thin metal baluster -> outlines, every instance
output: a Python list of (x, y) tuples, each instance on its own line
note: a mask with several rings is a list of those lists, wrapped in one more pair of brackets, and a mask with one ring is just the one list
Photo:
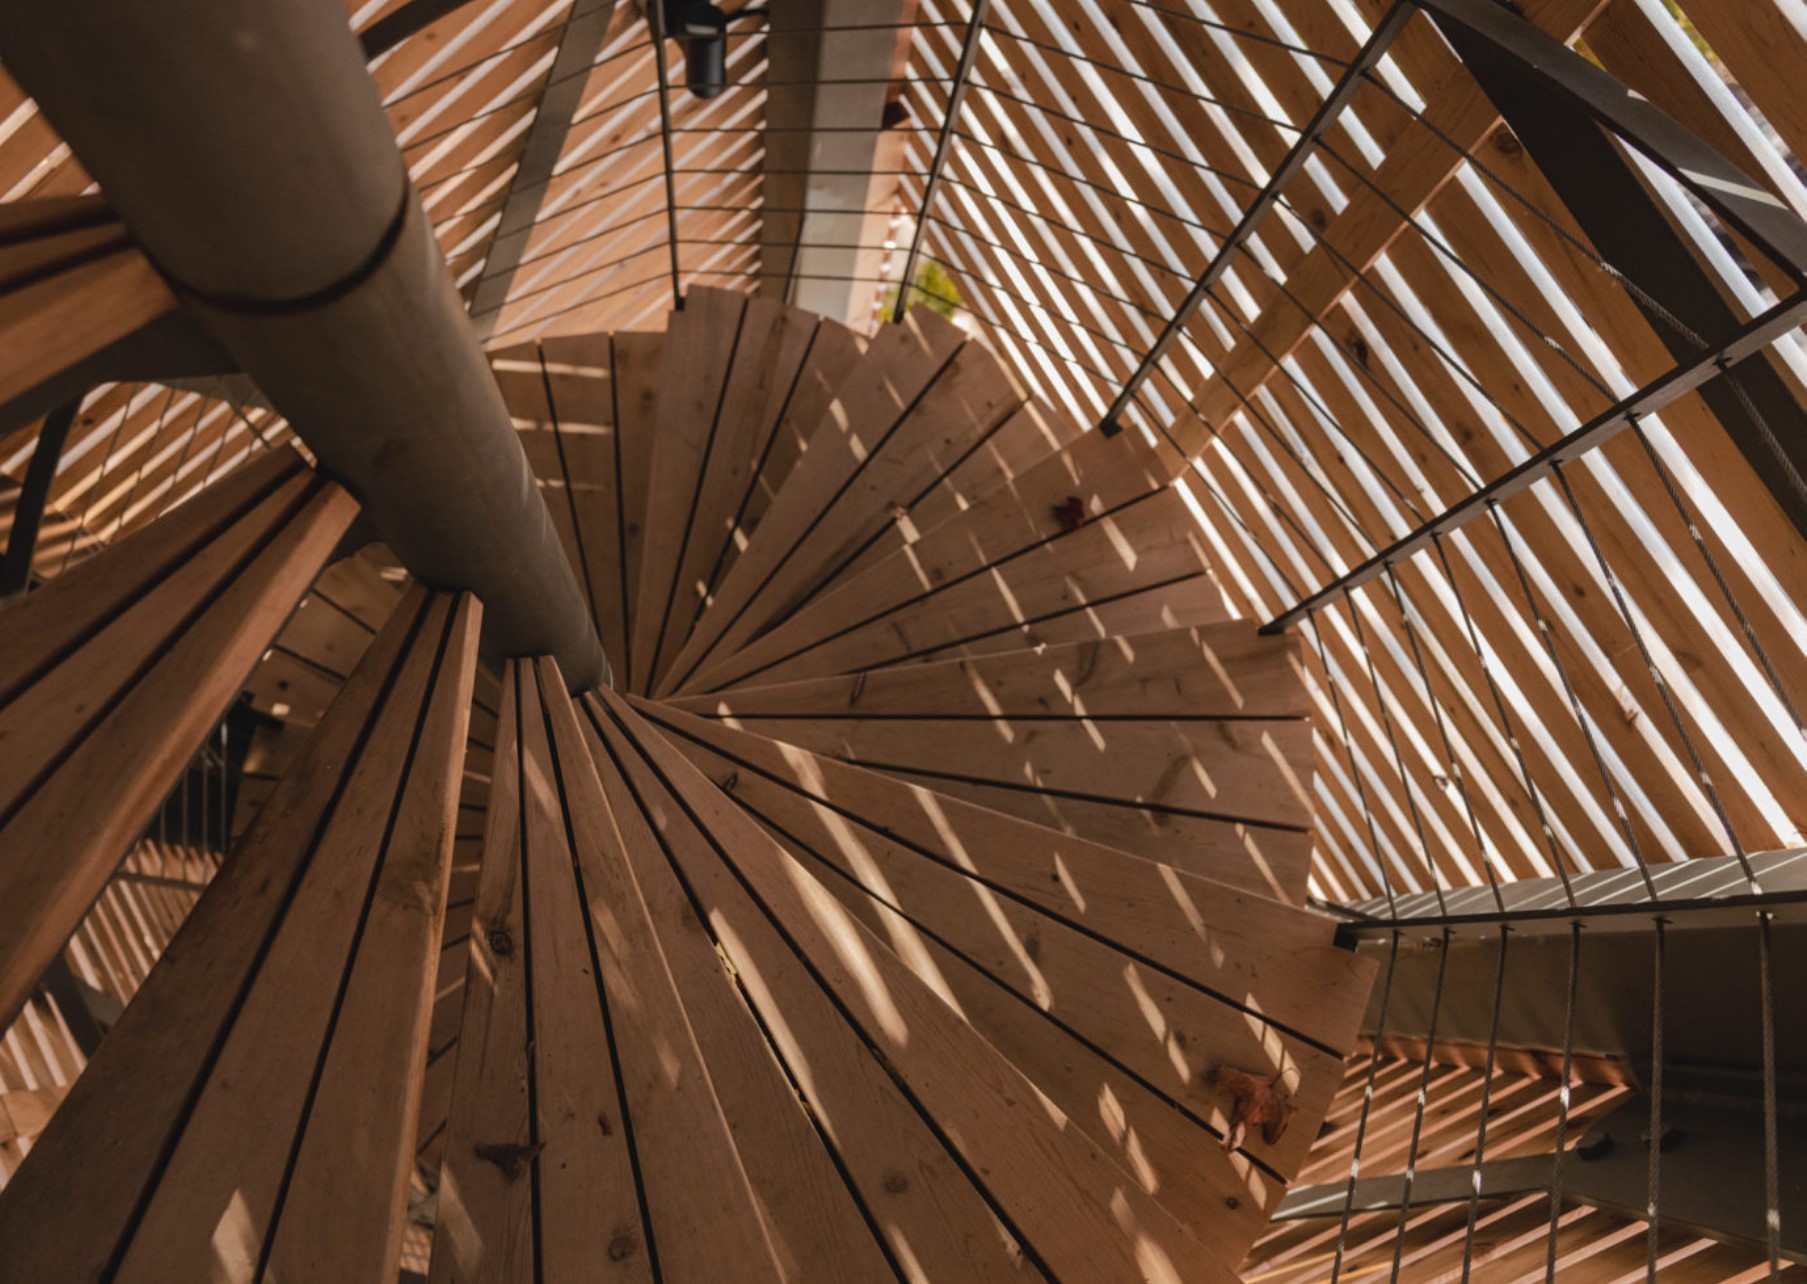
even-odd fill
[(226, 854), (230, 841), (229, 786), (230, 782), (229, 734), (229, 723), (222, 721), (219, 734), (220, 778), (218, 793), (219, 809), (219, 841), (218, 852), (222, 857)]
[[(132, 417), (133, 405), (139, 393), (135, 391), (129, 395), (118, 426), (109, 440), (96, 481), (84, 501), (81, 516), (70, 536), (58, 570), (59, 575), (67, 570), (77, 544), (88, 529), (88, 523), (96, 497), (103, 491), (107, 474), (117, 445)], [(161, 436), (168, 411), (177, 392), (172, 388), (165, 397), (152, 438), (153, 442)]]
[(1432, 854), (1411, 779), (1399, 744), (1386, 694), (1382, 691), (1373, 657), (1360, 620), (1360, 611), (1352, 595), (1348, 601), (1355, 632), (1375, 695), (1375, 701), (1392, 754), (1413, 825), (1430, 878), (1440, 914), (1447, 914), (1443, 873)]
[(1656, 1282), (1659, 1245), (1658, 1229), (1662, 1124), (1664, 1013), (1665, 920), (1659, 916), (1654, 919), (1652, 1059), (1649, 1093), (1651, 1098), (1647, 1168), (1647, 1193), (1646, 1278), (1652, 1284)]
[[(1564, 858), (1556, 845), (1556, 832), (1543, 808), (1543, 799), (1531, 775), (1531, 765), (1512, 725), (1512, 714), (1505, 704), (1505, 698), (1493, 673), (1493, 666), (1480, 642), (1480, 631), (1462, 596), (1462, 585), (1456, 581), (1456, 574), (1441, 536), (1431, 536), (1431, 547), (1437, 550), (1437, 559), (1444, 568), (1444, 577), (1462, 615), (1462, 621), (1482, 677), (1493, 700), (1493, 712), (1500, 717), (1500, 730), (1518, 765), (1518, 776), (1543, 834), (1543, 843), (1550, 853), (1550, 869), (1562, 870)], [(1574, 906), (1574, 897), (1571, 893), (1567, 905)]]
[(1451, 935), (1450, 929), (1445, 928), (1441, 934), (1438, 968), (1426, 1038), (1426, 1044), (1404, 1174), (1399, 1217), (1394, 1236), (1392, 1272), (1391, 1279), (1398, 1280), (1401, 1269), (1404, 1243), (1411, 1204), (1411, 1198), (1426, 1106), (1438, 1021), (1446, 976)]
[(1777, 1082), (1772, 974), (1771, 926), (1772, 913), (1759, 910), (1758, 920), (1760, 997), (1762, 1006), (1761, 1021), (1766, 1245), (1770, 1280), (1777, 1280), (1780, 1272), (1780, 1216)]
[[(1472, 649), (1476, 655), (1504, 734), (1518, 764), (1520, 776), (1544, 837), (1552, 866), (1562, 877), (1567, 891), (1567, 880), (1560, 851), (1540, 794), (1530, 773), (1527, 760), (1486, 652), (1482, 647), (1477, 628), (1466, 606), (1441, 536), (1432, 538), (1432, 542), (1447, 580), (1461, 610)], [(1568, 903), (1572, 909), (1575, 905), (1572, 890), (1568, 890)]]
[[(672, 301), (674, 311), (683, 308), (678, 217), (675, 186), (669, 75), (665, 45), (668, 35), (664, 30), (663, 0), (653, 0), (645, 6), (651, 32), (656, 74), (666, 206)], [(572, 124), (581, 123), (583, 117), (577, 117)]]
[[(1552, 629), (1544, 615), (1509, 532), (1509, 528), (1496, 504), (1489, 504), (1487, 511), (1503, 542), (1523, 597), (1530, 610), (1546, 655), (1555, 671), (1565, 696), (1616, 813), (1629, 829), (1628, 817), (1618, 797), (1618, 792), (1593, 735), (1591, 724), (1569, 677), (1567, 667), (1561, 660)], [(1558, 871), (1572, 906), (1575, 902), (1567, 871), (1559, 866)], [(1650, 898), (1654, 901), (1657, 895), (1641, 859), (1639, 865)]]
[(1456, 754), (1442, 711), (1442, 706), (1433, 689), (1404, 594), (1395, 571), (1389, 567), (1386, 577), (1400, 615), (1406, 638), (1435, 724), (1476, 845), (1476, 852), (1488, 882), (1496, 912), (1505, 913), (1500, 885), (1481, 830), (1462, 766)]
[[(1699, 529), (1692, 512), (1640, 423), (1634, 423), (1631, 430), (1649, 459), (1663, 486), (1765, 674), (1771, 688), (1794, 724), (1798, 734), (1807, 736), (1807, 728), (1797, 707), (1783, 685), (1776, 669)], [(1727, 380), (1731, 382), (1731, 372), (1727, 371)]]
[(1463, 1251), (1461, 1284), (1469, 1284), (1472, 1264), (1479, 1203), (1482, 1192), (1486, 1135), (1497, 1049), (1510, 928), (1502, 923), (1491, 1017), (1474, 1157), (1471, 1172), (1471, 1192), (1469, 1198)]
[(1550, 1203), (1551, 1210), (1546, 1255), (1545, 1284), (1555, 1284), (1566, 1146), (1572, 1083), (1572, 1063), (1582, 927), (1578, 922), (1571, 924), (1571, 950), (1564, 1029), (1561, 1077), (1558, 1100), (1558, 1115), (1552, 1171)]
[[(1715, 785), (1683, 720), (1626, 597), (1591, 528), (1582, 513), (1566, 475), (1553, 462), (1552, 471), (1570, 509), (1580, 523), (1584, 536), (1617, 607), (1628, 628), (1647, 671), (1677, 732), (1690, 763), (1722, 827), (1743, 872), (1754, 888), (1758, 883)], [(1640, 851), (1634, 844), (1634, 852), (1652, 900), (1658, 899)], [(1615, 792), (1615, 807), (1621, 807)], [(1629, 831), (1629, 817), (1624, 820)]]
[(1360, 1158), (1373, 1098), (1375, 1077), (1380, 1056), (1380, 1047), (1385, 1035), (1387, 1013), (1401, 933), (1396, 930), (1391, 933), (1389, 951), (1367, 1075), (1352, 1152), (1350, 1169), (1329, 1284), (1337, 1284), (1341, 1274), (1360, 1163)]
[(1357, 791), (1357, 799), (1369, 836), (1373, 858), (1381, 876), (1383, 893), (1388, 905), (1389, 916), (1397, 917), (1396, 897), (1388, 870), (1388, 862), (1380, 846), (1371, 806), (1368, 801), (1361, 768), (1356, 759), (1353, 741), (1338, 690), (1334, 672), (1314, 612), (1307, 617), (1325, 674), (1327, 688), (1331, 696), (1338, 723), (1338, 729), (1348, 757), (1351, 775)]
[(956, 66), (934, 156), (924, 182), (923, 197), (899, 280), (898, 296), (893, 309), (892, 322), (901, 323), (909, 306), (909, 296), (927, 222), (927, 218), (952, 146), (956, 121), (966, 93), (973, 86), (972, 73), (989, 13), (990, 0), (974, 0), (963, 39), (961, 53)]

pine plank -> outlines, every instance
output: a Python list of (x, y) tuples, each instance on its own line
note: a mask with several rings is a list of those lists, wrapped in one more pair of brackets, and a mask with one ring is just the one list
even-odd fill
[[(135, 997), (0, 1200), (0, 1231), (8, 1246), (8, 1263), (26, 1279), (97, 1279), (129, 1226), (163, 1153), (180, 1131), (188, 1102), (206, 1076), (213, 1051), (228, 1028), (242, 986), (284, 910), (289, 891), (313, 854), (316, 823), (330, 812), (341, 776), (358, 762), (361, 737), (384, 701), (386, 683), (425, 604), (424, 594), (414, 594), (374, 643), (329, 712), (245, 834)], [(132, 1126), (122, 1126), (116, 1106), (130, 1100)], [(65, 1220), (79, 1212), (79, 1232)]]
[[(613, 391), (618, 448), (616, 471), (621, 539), (620, 559), (624, 572), (624, 610), (638, 601), (642, 573), (644, 532), (652, 473), (658, 402), (663, 390), (658, 376), (662, 367), (663, 333), (617, 333), (613, 340)], [(625, 650), (616, 671), (629, 673), (635, 660), (632, 630), (624, 613)]]
[(777, 797), (755, 777), (807, 800), (818, 822), (830, 824), (830, 810), (1089, 935), (1112, 942), (1234, 1004), (1271, 983), (1275, 993), (1257, 1000), (1265, 1016), (1341, 1053), (1354, 1045), (1356, 1019), (1346, 1009), (1373, 969), (1332, 946), (1334, 924), (1320, 915), (1114, 848), (1077, 838), (883, 774), (837, 762), (758, 736), (644, 704), (642, 710), (685, 754), (728, 760), (736, 797), (743, 781), (766, 798)]
[(41, 588), (9, 602), (0, 612), (8, 643), (0, 659), (0, 698), (11, 700), (31, 678), (125, 608), (278, 487), (305, 467), (300, 455), (290, 448), (261, 453), (170, 517), (80, 563)]
[(1039, 397), (1031, 396), (998, 428), (982, 440), (901, 513), (897, 520), (829, 579), (824, 587), (840, 585), (967, 510), (998, 486), (1022, 475), (1035, 465), (1077, 440), (1082, 431), (1072, 418)]
[[(719, 1278), (722, 1262), (733, 1261), (738, 1279), (779, 1281), (782, 1277), (714, 1088), (623, 850), (623, 838), (612, 817), (556, 663), (544, 657), (534, 664), (579, 871), (581, 899), (570, 908), (587, 916), (599, 972), (592, 980), (602, 992), (634, 1140), (636, 1172), (657, 1246), (660, 1279), (701, 1283)], [(737, 1068), (725, 1064), (716, 1071), (733, 1075)]]
[(869, 346), (864, 339), (840, 323), (824, 318), (819, 321), (787, 403), (738, 510), (731, 537), (708, 580), (712, 595), (763, 521), (764, 515), (807, 449), (809, 438)]
[[(1159, 1092), (1215, 1131), (1219, 1158), (1230, 1119), (1209, 1085), (1210, 1070), (1220, 1063), (1283, 1077), (1289, 1093), (1310, 1095), (1303, 1108), (1321, 1118), (1341, 1077), (1341, 1060), (1274, 1023), (1322, 1014), (1321, 1002), (1292, 1000), (1290, 992), (1311, 990), (1339, 971), (1333, 955), (1321, 954), (1330, 967), (1313, 976), (1258, 939), (1206, 987), (1152, 965), (1139, 940), (1100, 939), (950, 863), (918, 851), (882, 832), (883, 819), (848, 815), (729, 759), (686, 744), (679, 748), (716, 783), (734, 778), (730, 796), (795, 852), (814, 856), (805, 866), (839, 873), (822, 881), (846, 902), (845, 886), (858, 888), (850, 906), (932, 985), (936, 969), (921, 967), (923, 943), (933, 938), (960, 952), (988, 983), (1012, 991), (1031, 1011), (1044, 1013), (1068, 1032), (1059, 1038), (1084, 1040)], [(1244, 1140), (1246, 1153), (1289, 1174), (1297, 1170), (1315, 1136), (1315, 1123), (1309, 1122), (1274, 1147), (1255, 1136)], [(1196, 896), (1195, 938), (1209, 938), (1226, 952), (1229, 938), (1246, 939), (1233, 922), (1220, 937), (1217, 906)], [(1230, 1172), (1217, 1172), (1212, 1212), (1222, 1212), (1224, 1198), (1251, 1199), (1250, 1183)], [(1095, 1085), (1067, 1098), (1086, 1103), (1075, 1118), (1099, 1141), (1095, 1109), (1101, 1093)], [(1021, 1069), (1024, 1062), (960, 1001), (956, 1006)], [(1024, 1030), (1009, 1005), (999, 1007), (1033, 1047), (1053, 1036), (1032, 1023)], [(1213, 885), (1176, 879), (1182, 893), (1214, 891)], [(882, 913), (861, 904), (866, 895), (887, 907)], [(1160, 1025), (1151, 1027), (1147, 1012), (1161, 1012)]]
[[(684, 589), (679, 577), (698, 521), (713, 520), (699, 506), (708, 459), (716, 445), (747, 307), (744, 294), (697, 286), (688, 294), (684, 310), (674, 313), (666, 333), (659, 376), (662, 391), (655, 423), (641, 552), (642, 573), (633, 613), (633, 660), (626, 689), (649, 690), (661, 667), (672, 626), (672, 606)], [(670, 643), (673, 649), (683, 636), (681, 632)]]
[(735, 978), (696, 919), (696, 912), (639, 804), (586, 715), (582, 720), (586, 746), (600, 768), (609, 808), (621, 835), (624, 868), (631, 872), (706, 1067), (786, 1277), (801, 1280), (889, 1280), (889, 1269), (869, 1226), (750, 1010), (737, 993)]
[(629, 649), (627, 623), (631, 613), (626, 574), (624, 497), (619, 476), (625, 448), (616, 420), (613, 342), (607, 335), (591, 336), (550, 336), (540, 344), (544, 372), (551, 391), (556, 421), (556, 434), (581, 562), (576, 564), (585, 584), (605, 650), (623, 677)]
[(252, 1280), (278, 1220), (285, 1168), (309, 1124), (313, 1082), (328, 1049), (342, 977), (357, 951), (364, 906), (382, 862), (385, 835), (434, 674), (436, 647), (450, 613), (449, 598), (431, 600), (356, 767), (315, 836), (315, 852), (297, 881), (264, 953), (244, 987), (240, 1006), (194, 1099), (121, 1260), (117, 1279), (125, 1281), (178, 1278)]
[(695, 510), (682, 557), (675, 568), (673, 593), (656, 671), (662, 673), (682, 645), (704, 604), (716, 568), (722, 561), (761, 462), (766, 460), (781, 417), (796, 395), (804, 361), (822, 324), (816, 316), (768, 299), (749, 299), (715, 431), (695, 498)]
[(166, 283), (144, 254), (135, 248), (121, 248), (0, 294), (0, 403), (11, 400), (174, 309), (178, 303)]
[(835, 1150), (863, 1204), (886, 1237), (894, 1258), (913, 1263), (921, 1278), (965, 1284), (1048, 1279), (1004, 1229), (969, 1176), (867, 1043), (849, 1026), (834, 1001), (688, 815), (641, 752), (606, 712), (595, 721), (605, 754), (619, 774), (609, 777), (611, 795), (620, 793), (616, 781), (624, 779), (649, 823), (655, 828), (715, 944), (737, 976), (812, 1117)]
[(816, 516), (803, 541), (771, 576), (747, 617), (758, 631), (779, 613), (791, 609), (896, 526), (935, 488), (998, 432), (1023, 404), (1026, 394), (1014, 375), (981, 345), (969, 343), (960, 348), (906, 414), (887, 431), (866, 441), (867, 425), (855, 424), (847, 438), (857, 457), (857, 466), (827, 509)]
[(1230, 1281), (1234, 1271), (1186, 1232), (1099, 1148), (1082, 1136), (998, 1053), (838, 903), (827, 890), (611, 692), (598, 696), (633, 729), (636, 744), (667, 778), (736, 871), (855, 1024), (923, 1103), (1055, 1277), (1106, 1281)]
[(1312, 816), (1309, 787), (1314, 760), (1310, 725), (1301, 720), (1248, 719), (1179, 721), (1128, 719), (1098, 722), (1069, 719), (973, 721), (921, 716), (828, 718), (735, 716), (736, 727), (875, 770), (897, 770), (1030, 790), (1040, 793), (1278, 826), (1309, 827)]
[(599, 1000), (592, 948), (543, 710), (531, 668), (517, 661), (512, 667), (518, 692), (524, 900), (528, 931), (526, 939), (534, 1113), (533, 1145), (541, 1149), (516, 1161), (519, 1181), (533, 1173), (539, 1279), (583, 1279), (593, 1273), (599, 1248), (608, 1257), (614, 1277), (643, 1283), (654, 1280), (619, 1082), (619, 1069), (604, 1006)]
[(765, 686), (755, 685), (667, 700), (667, 706), (705, 716), (742, 717), (931, 715), (946, 718), (1123, 718), (1302, 717), (1310, 713), (1296, 638), (1263, 636), (1244, 621), (1152, 633)]
[(293, 1163), (265, 1274), (278, 1279), (390, 1280), (398, 1271), (414, 1152), (414, 1122), (420, 1112), (455, 826), (460, 762), (466, 740), (481, 617), (478, 599), (463, 593), (456, 598), (442, 639), (438, 664), (385, 844), (383, 860), (339, 1006), (330, 1046)]
[[(356, 503), (334, 483), (315, 482), (293, 500), (283, 523), (232, 564), (231, 577), (201, 611), (178, 617), (179, 633), (167, 624), (137, 638), (107, 633), (113, 646), (155, 647), (166, 638), (174, 643), (165, 650), (152, 649), (131, 684), (6, 819), (0, 842), (0, 894), (25, 929), (0, 939), (0, 1016), (10, 1017), (103, 885), (106, 878), (242, 686), (243, 681), (356, 516)], [(16, 728), (28, 742), (45, 728)], [(112, 656), (100, 656), (102, 669), (118, 670)], [(78, 705), (63, 705), (75, 719), (85, 712)], [(39, 859), (48, 850), (60, 854), (55, 862)], [(49, 680), (60, 685), (65, 674), (59, 668)]]
[(719, 649), (729, 654), (770, 617), (755, 608), (769, 581), (781, 571), (878, 441), (907, 415), (919, 396), (932, 384), (965, 341), (958, 329), (918, 308), (901, 324), (883, 330), (847, 378), (809, 437), (809, 447), (772, 502), (748, 544), (727, 575), (673, 665), (666, 686), (676, 689), (708, 654)]
[[(951, 537), (936, 541), (935, 551), (945, 557), (913, 578), (925, 588), (912, 601), (872, 616), (862, 607), (845, 613), (868, 616), (861, 624), (757, 669), (765, 654), (746, 653), (696, 679), (697, 689), (743, 684), (756, 674), (762, 684), (824, 676), (914, 661), (951, 658), (946, 652), (990, 640), (997, 651), (1063, 639), (1054, 622), (1071, 619), (1081, 636), (1109, 636), (1115, 629), (1085, 627), (1096, 607), (1122, 597), (1211, 574), (1211, 564), (1194, 520), (1177, 494), (1163, 490), (1086, 522), (1074, 530), (985, 564)], [(880, 566), (862, 580), (891, 576), (893, 568)], [(840, 590), (848, 595), (867, 586), (863, 582)], [(1228, 618), (1220, 605), (1214, 619)], [(792, 625), (802, 634), (802, 615)]]
[[(533, 1145), (525, 952), (528, 939), (521, 887), (519, 770), (496, 772), (490, 801), (475, 914), (477, 929), (457, 956), (468, 961), (449, 1106), (444, 1129), (430, 1274), (433, 1284), (455, 1281), (531, 1281), (536, 1277), (531, 1178), (480, 1157), (477, 1147), (511, 1147), (523, 1154)], [(497, 752), (499, 762), (519, 763), (517, 691), (511, 678), (502, 683)]]
[[(1001, 982), (997, 973), (917, 926), (888, 903), (844, 878), (828, 877), (823, 883), (874, 935), (887, 941), (922, 980), (940, 994), (1079, 1128), (1140, 1183), (1187, 1230), (1233, 1259), (1250, 1244), (1265, 1226), (1267, 1210), (1284, 1193), (1285, 1185), (1241, 1155), (1226, 1154), (1221, 1137), (1122, 1065), (1117, 1044), (1100, 1044), (1073, 1030), (1066, 1000), (1042, 1004)], [(1040, 966), (1045, 939), (1031, 934), (1022, 944), (1037, 951), (1032, 966)], [(774, 831), (782, 843), (813, 869), (808, 851)], [(1309, 1136), (1316, 1123), (1309, 1109), (1298, 1122)], [(1137, 1010), (1144, 1042), (1159, 1043)], [(1188, 1033), (1176, 1024), (1167, 1036), (1176, 1045)]]
[(41, 778), (83, 741), (111, 704), (132, 687), (147, 663), (180, 638), (187, 624), (230, 584), (236, 573), (303, 507), (315, 484), (310, 475), (296, 474), (252, 510), (144, 591), (121, 613), (81, 641), (0, 710), (0, 816), (10, 817), (39, 787)]
[(869, 624), (1040, 544), (1072, 534), (1061, 514), (1076, 512), (1089, 519), (1117, 510), (1161, 488), (1176, 472), (1180, 461), (1162, 456), (1136, 441), (1091, 434), (1001, 486), (967, 510), (843, 585), (821, 594), (787, 620), (733, 654), (711, 661), (667, 695), (743, 685), (756, 674), (762, 685), (778, 680), (766, 673), (774, 663)]

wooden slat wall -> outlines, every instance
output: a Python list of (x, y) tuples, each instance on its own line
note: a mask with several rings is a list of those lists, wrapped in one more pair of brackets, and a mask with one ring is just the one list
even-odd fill
[[(1413, 1120), (1419, 1108), (1420, 1061), (1383, 1054), (1375, 1067), (1367, 1054), (1353, 1057), (1301, 1182), (1343, 1183), (1350, 1172), (1355, 1128), (1371, 1068), (1374, 1073), (1374, 1095), (1361, 1157), (1363, 1175), (1404, 1171)], [(1462, 1272), (1468, 1207), (1463, 1201), (1413, 1208), (1401, 1238), (1397, 1210), (1353, 1214), (1344, 1242), (1340, 1279), (1368, 1279), (1392, 1275), (1396, 1241), (1400, 1244), (1399, 1279), (1452, 1279)], [(1564, 1212), (1556, 1242), (1557, 1279), (1617, 1284), (1646, 1278), (1647, 1223), (1578, 1205)], [(1534, 1194), (1483, 1199), (1478, 1206), (1472, 1276), (1476, 1280), (1543, 1279), (1550, 1229), (1549, 1196)], [(1559, 1086), (1548, 1077), (1501, 1067), (1493, 1073), (1486, 1148), (1487, 1161), (1550, 1153), (1557, 1121)], [(1417, 1158), (1418, 1171), (1471, 1163), (1483, 1075), (1478, 1069), (1438, 1065), (1428, 1081)], [(1241, 1269), (1248, 1284), (1310, 1284), (1328, 1278), (1340, 1234), (1340, 1217), (1300, 1219), (1277, 1224), (1254, 1246)], [(1752, 1284), (1772, 1277), (1760, 1248), (1716, 1242), (1683, 1230), (1666, 1228), (1659, 1233), (1658, 1278), (1678, 1284)], [(1569, 1138), (1573, 1139), (1629, 1098), (1629, 1088), (1579, 1081), (1570, 1088)], [(1785, 1261), (1777, 1278), (1792, 1281), (1807, 1278), (1807, 1270)]]
[[(1430, 553), (1358, 595), (1301, 630), (1317, 702), (1319, 850), (1314, 889), (1334, 899), (1538, 874), (1790, 846), (1807, 822), (1807, 745), (1746, 636), (1741, 611), (1792, 703), (1807, 697), (1802, 540), (1701, 400), (1689, 397), (1644, 425), (1655, 461), (1630, 433), (1565, 473), (1587, 530), (1551, 482), (1502, 506), (1510, 543), (1486, 520), (1447, 540), (1454, 587)], [(1369, 83), (1319, 155), (1195, 320), (1135, 407), (1137, 421), (1194, 456), (1188, 489), (1236, 612), (1264, 620), (1523, 456), (1526, 441), (1549, 442), (1672, 362), (1625, 287), (1590, 259), (1573, 219), (1422, 16), (1413, 19), (1383, 75), (1394, 92), (1421, 95), (1437, 128), (1484, 159), (1485, 175)], [(1043, 6), (996, 3), (924, 244), (951, 269), (978, 332), (1075, 413), (1097, 416), (1293, 135), (1269, 120), (1304, 120), (1339, 69), (1284, 45), (1347, 58), (1362, 38), (1310, 0), (1217, 5), (1204, 23), (1124, 0), (1084, 0), (1058, 23)], [(1544, 29), (1583, 40), (1602, 64), (1733, 155), (1793, 209), (1807, 209), (1788, 149), (1800, 112), (1759, 53), (1760, 32), (1786, 28), (1767, 1), (1695, 7), (1698, 33), (1644, 0), (1547, 0), (1523, 8)], [(953, 67), (965, 5), (929, 2), (912, 72), (927, 78)], [(1702, 225), (1696, 239), (1746, 316), (1761, 305), (1753, 285), (1726, 267)], [(1614, 599), (1622, 591), (1682, 719), (1677, 729)], [(1763, 356), (1798, 390), (1807, 365), (1793, 336)], [(941, 97), (913, 85), (913, 109), (937, 119)], [(1540, 642), (1540, 616), (1552, 630), (1555, 661)]]

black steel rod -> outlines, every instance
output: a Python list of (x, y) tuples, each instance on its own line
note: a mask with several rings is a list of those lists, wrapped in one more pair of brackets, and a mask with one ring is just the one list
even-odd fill
[(23, 486), (17, 498), (4, 559), (0, 559), (0, 603), (22, 593), (29, 587), (32, 567), (44, 512), (67, 438), (81, 403), (79, 399), (52, 411), (44, 418)]
[[(663, 29), (663, 3), (654, 2), (647, 6), (648, 20), (652, 27), (658, 90), (660, 129), (667, 208), (667, 218), (672, 300), (674, 309), (681, 310), (683, 305), (680, 271), (680, 257), (677, 204), (676, 204), (669, 81), (665, 46), (666, 34)], [(573, 125), (581, 123), (590, 117), (579, 116), (573, 121)]]
[(1314, 612), (1430, 546), (1434, 539), (1457, 529), (1549, 475), (1554, 467), (1579, 458), (1645, 417), (1652, 415), (1800, 326), (1807, 317), (1807, 291), (1789, 297), (1745, 324), (1728, 341), (1700, 352), (1474, 492), (1264, 625), (1260, 632), (1270, 635), (1286, 631)]
[(1280, 198), (1286, 186), (1305, 164), (1314, 145), (1333, 125), (1369, 71), (1379, 63), (1414, 11), (1408, 0), (1397, 0), (1374, 28), (1369, 37), (1239, 220), (1106, 412), (1099, 429), (1109, 436), (1121, 431), (1120, 416), (1150, 372), (1157, 365)]
[(929, 169), (910, 247), (905, 259), (892, 318), (894, 322), (901, 321), (908, 306), (910, 289), (928, 218), (955, 132), (954, 123), (965, 95), (990, 5), (990, 0), (974, 0), (942, 123), (934, 156)]

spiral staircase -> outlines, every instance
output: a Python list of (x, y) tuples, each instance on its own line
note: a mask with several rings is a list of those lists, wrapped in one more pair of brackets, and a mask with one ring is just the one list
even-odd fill
[[(662, 333), (568, 336), (492, 353), (498, 380), (615, 668), (616, 688), (572, 694), (550, 658), (503, 661), (492, 743), (466, 752), (481, 610), (470, 596), (411, 589), (0, 1200), (0, 1279), (395, 1280), (419, 1137), (433, 1133), (432, 1281), (1229, 1281), (1315, 1139), (1352, 1047), (1373, 976), (1303, 904), (1312, 817), (1310, 712), (1291, 643), (1229, 617), (1174, 454), (1135, 437), (1083, 432), (951, 323), (920, 308), (870, 338), (767, 299), (696, 287)], [(293, 460), (264, 461), (20, 603), (40, 620), (89, 614), (0, 675), (39, 718), (100, 670), (121, 694), (87, 711), (38, 782), (133, 749), (108, 719), (202, 642), (247, 665), (350, 520), (349, 498)], [(473, 898), (455, 1029), (430, 1028), (447, 904)], [(147, 661), (100, 663), (89, 644), (134, 612), (170, 623)], [(459, 778), (486, 777), (480, 860), (459, 862), (452, 845)], [(165, 578), (210, 575), (214, 587), (154, 611)], [(35, 901), (53, 921), (84, 894), (74, 874)], [(253, 574), (288, 586), (233, 608), (233, 584)]]

